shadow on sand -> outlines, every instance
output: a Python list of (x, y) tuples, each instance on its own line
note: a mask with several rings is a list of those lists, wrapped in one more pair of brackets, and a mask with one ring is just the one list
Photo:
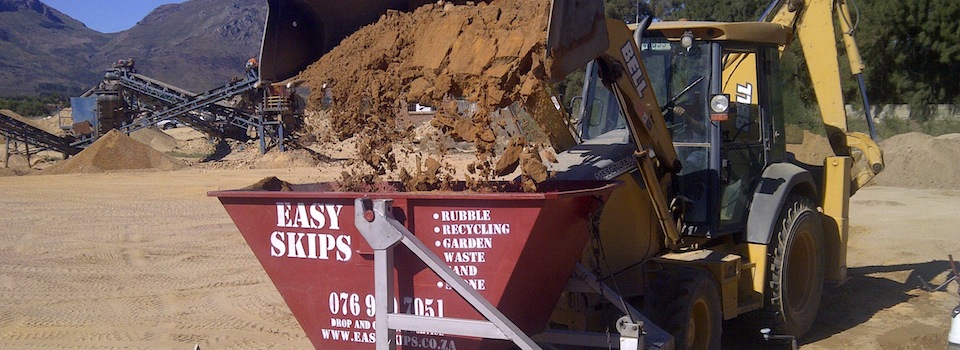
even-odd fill
[[(884, 266), (871, 266), (852, 268), (848, 270), (849, 281), (838, 287), (825, 287), (824, 293), (819, 312), (813, 327), (804, 338), (799, 341), (801, 345), (819, 341), (854, 327), (867, 321), (880, 311), (908, 301), (913, 298), (908, 292), (920, 288), (920, 279), (928, 281), (950, 269), (949, 261), (935, 260), (930, 262)], [(723, 349), (790, 349), (789, 341), (764, 341), (759, 332), (760, 328), (770, 326), (757, 323), (753, 315), (746, 314), (724, 324)], [(874, 275), (884, 273), (895, 273), (910, 272), (904, 283)]]

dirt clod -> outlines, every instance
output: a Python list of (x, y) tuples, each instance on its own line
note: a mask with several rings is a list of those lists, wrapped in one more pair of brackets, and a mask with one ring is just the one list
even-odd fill
[(515, 171), (519, 165), (523, 148), (526, 143), (523, 138), (518, 138), (513, 141), (500, 156), (496, 164), (494, 169), (497, 176), (505, 176)]
[(287, 192), (292, 191), (292, 187), (290, 183), (283, 181), (276, 177), (266, 177), (256, 183), (246, 187), (243, 189), (252, 190), (257, 190), (274, 191)]

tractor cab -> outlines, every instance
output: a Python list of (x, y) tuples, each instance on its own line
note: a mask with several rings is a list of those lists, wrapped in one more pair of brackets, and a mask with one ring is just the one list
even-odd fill
[[(684, 236), (710, 237), (744, 231), (748, 206), (766, 165), (784, 160), (785, 153), (779, 68), (779, 46), (789, 41), (789, 30), (781, 25), (768, 23), (724, 23), (679, 21), (654, 23), (640, 38), (638, 44), (643, 62), (682, 166), (673, 188), (678, 199)], [(606, 154), (612, 159), (607, 164), (625, 164), (616, 160), (631, 158), (633, 147), (628, 138), (610, 136), (626, 134), (626, 121), (611, 90), (604, 86), (596, 62), (587, 66), (582, 99), (574, 115), (578, 123), (578, 134), (593, 149), (603, 147), (597, 143), (612, 143), (618, 154)]]

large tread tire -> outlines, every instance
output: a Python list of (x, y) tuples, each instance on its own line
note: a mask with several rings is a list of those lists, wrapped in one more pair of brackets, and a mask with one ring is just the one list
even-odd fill
[(722, 308), (718, 286), (709, 273), (699, 268), (679, 266), (681, 267), (670, 267), (661, 271), (651, 283), (651, 287), (644, 298), (645, 308), (652, 321), (669, 333), (674, 336), (675, 347), (679, 350), (689, 349), (697, 350), (720, 349), (722, 332)]
[(820, 304), (823, 290), (825, 262), (825, 252), (823, 232), (820, 216), (813, 201), (808, 198), (796, 195), (790, 195), (781, 211), (779, 224), (770, 248), (771, 255), (765, 315), (776, 333), (792, 335), (799, 338), (808, 332), (815, 320)]

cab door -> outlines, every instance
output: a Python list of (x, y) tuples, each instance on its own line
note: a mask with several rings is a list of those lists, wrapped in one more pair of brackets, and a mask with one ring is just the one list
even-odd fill
[(743, 232), (748, 208), (755, 188), (768, 161), (770, 147), (766, 141), (770, 139), (772, 111), (770, 107), (774, 100), (779, 100), (768, 87), (769, 79), (779, 70), (776, 61), (771, 61), (768, 51), (774, 49), (731, 45), (724, 47), (721, 58), (721, 93), (729, 95), (735, 113), (726, 118), (717, 118), (720, 145), (720, 178), (718, 212), (718, 221), (721, 233)]

